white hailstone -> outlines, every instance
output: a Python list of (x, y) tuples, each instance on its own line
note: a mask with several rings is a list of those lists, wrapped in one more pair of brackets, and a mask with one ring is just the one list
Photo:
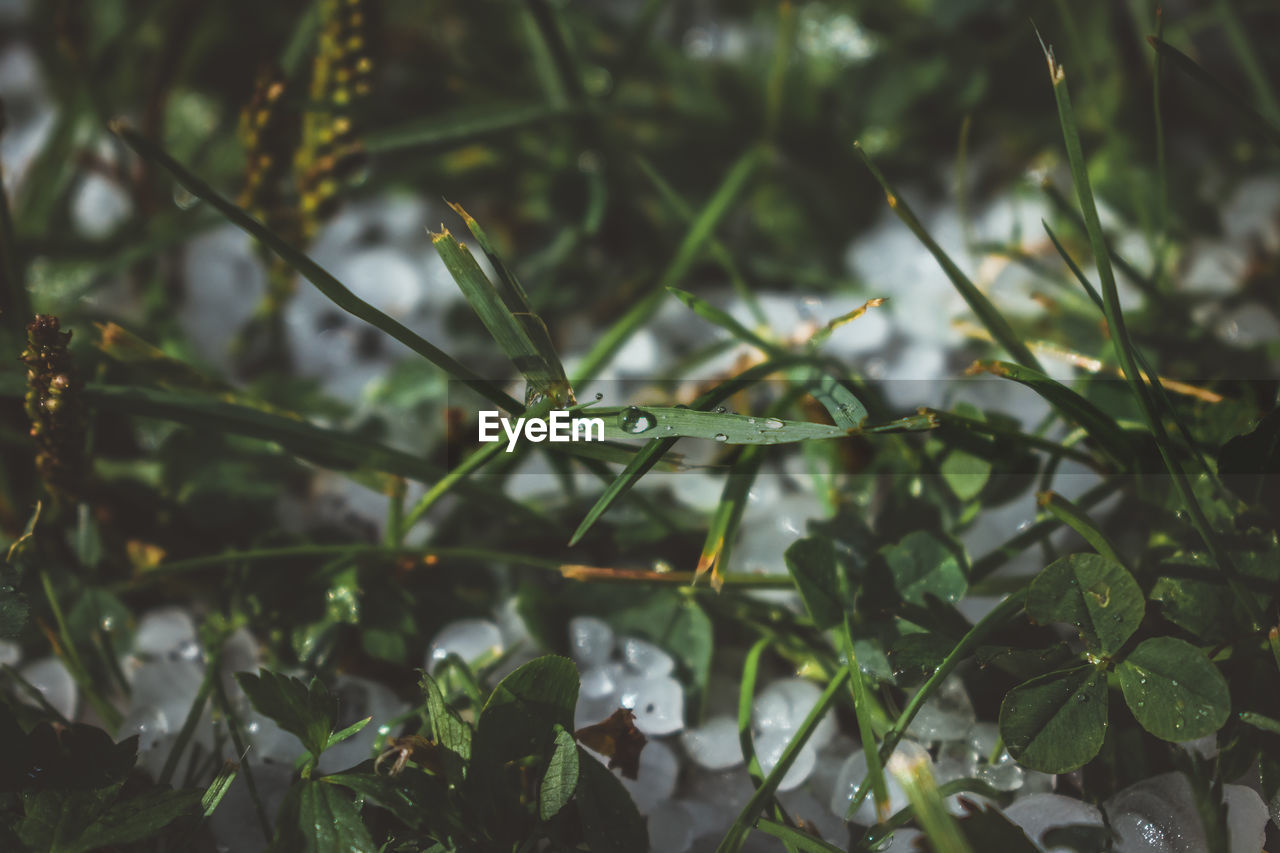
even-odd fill
[[(197, 661), (179, 658), (163, 658), (142, 664), (133, 677), (130, 701), (130, 711), (146, 708), (157, 710), (163, 714), (171, 728), (181, 728), (199, 692), (203, 680), (204, 666)], [(210, 740), (213, 735), (202, 726), (198, 731), (201, 737), (207, 733)], [(201, 717), (208, 717), (210, 713), (207, 702)]]
[(432, 671), (451, 654), (470, 664), (485, 658), (496, 658), (503, 651), (503, 639), (500, 629), (491, 621), (479, 619), (463, 619), (446, 624), (432, 639), (427, 655), (426, 664), (428, 671)]
[(1247, 179), (1239, 185), (1219, 210), (1223, 232), (1227, 239), (1246, 246), (1257, 239), (1265, 249), (1273, 252), (1280, 248), (1280, 226), (1277, 222), (1277, 214), (1280, 210), (1280, 177), (1273, 175), (1263, 175)]
[(234, 677), (237, 672), (257, 673), (259, 660), (258, 643), (248, 629), (242, 626), (232, 633), (224, 642), (220, 664), (220, 675), (224, 689), (232, 703), (236, 702), (242, 697), (243, 692)]
[(1003, 810), (1005, 817), (1020, 828), (1039, 850), (1049, 853), (1070, 853), (1069, 848), (1063, 847), (1045, 848), (1041, 840), (1045, 832), (1053, 828), (1068, 826), (1103, 826), (1102, 815), (1096, 806), (1077, 799), (1056, 794), (1044, 793), (1020, 798)]
[(177, 312), (178, 320), (187, 339), (202, 358), (225, 370), (231, 363), (229, 347), (241, 328), (253, 315), (266, 289), (266, 272), (249, 237), (233, 226), (227, 225), (202, 233), (187, 243), (182, 258), (183, 296)]
[(923, 741), (947, 741), (963, 738), (975, 722), (975, 712), (962, 680), (955, 674), (946, 679), (935, 693), (926, 700), (919, 710), (908, 729), (909, 736)]
[[(1117, 793), (1103, 805), (1118, 839), (1114, 853), (1146, 853), (1150, 851), (1167, 851), (1171, 853), (1189, 853), (1205, 849), (1206, 841), (1188, 780), (1182, 773), (1171, 772), (1148, 778)], [(1224, 792), (1232, 853), (1257, 853), (1263, 845), (1267, 810), (1257, 792), (1243, 786), (1225, 785)]]
[(530, 633), (523, 617), (519, 611), (519, 599), (513, 595), (505, 601), (496, 611), (494, 617), (502, 635), (505, 647), (509, 648), (520, 646), (531, 648), (536, 647), (536, 642)]
[(395, 319), (404, 320), (417, 308), (423, 297), (423, 285), (421, 273), (407, 255), (396, 249), (387, 246), (358, 251), (345, 257), (334, 272), (341, 281), (359, 297)]
[(138, 753), (148, 752), (156, 747), (160, 739), (172, 731), (172, 727), (166, 715), (157, 708), (142, 706), (133, 709), (123, 720), (117, 732), (117, 741), (137, 734), (138, 739)]
[(1056, 775), (1024, 769), (1024, 781), (1022, 787), (1018, 789), (1016, 796), (1022, 798), (1042, 794), (1052, 793), (1056, 785)]
[(621, 678), (626, 674), (622, 665), (615, 663), (606, 664), (585, 669), (581, 672), (580, 681), (579, 695), (594, 699), (607, 697), (611, 698), (617, 695)]
[(1196, 739), (1178, 744), (1189, 752), (1202, 758), (1209, 759), (1216, 758), (1219, 752), (1217, 740), (1217, 734), (1215, 733)]
[(1218, 318), (1214, 326), (1216, 336), (1225, 342), (1242, 347), (1255, 347), (1280, 337), (1280, 325), (1267, 309), (1259, 303), (1253, 302), (1237, 306)]
[(365, 718), (371, 718), (370, 722), (352, 737), (325, 751), (317, 765), (320, 772), (331, 773), (347, 769), (371, 757), (380, 740), (379, 728), (405, 712), (410, 707), (389, 688), (378, 682), (363, 678), (342, 674), (337, 677), (332, 692), (338, 696), (338, 719), (335, 729), (339, 731)]
[(0, 641), (0, 666), (16, 666), (21, 659), (21, 647), (16, 643), (8, 641)]
[(996, 747), (1003, 741), (997, 724), (989, 722), (978, 722), (973, 725), (965, 736), (965, 741), (969, 749), (984, 759), (989, 758)]
[[(760, 311), (766, 319), (769, 327), (776, 336), (785, 339), (792, 337), (806, 324), (810, 322), (808, 309), (804, 302), (793, 293), (757, 293), (756, 298)], [(727, 306), (727, 313), (745, 327), (752, 329), (759, 327), (760, 323), (755, 312), (742, 298), (736, 296)]]
[(1235, 292), (1247, 271), (1248, 256), (1232, 243), (1224, 240), (1199, 240), (1193, 242), (1184, 255), (1183, 268), (1180, 276), (1176, 278), (1184, 292), (1199, 295), (1221, 295)]
[(705, 471), (694, 470), (678, 472), (654, 472), (645, 476), (641, 482), (652, 481), (651, 486), (666, 484), (680, 503), (699, 512), (709, 513), (719, 505), (725, 484), (725, 478)]
[(709, 719), (701, 726), (684, 730), (681, 734), (681, 742), (686, 753), (693, 762), (709, 770), (724, 770), (742, 763), (743, 757), (736, 719), (728, 715), (719, 715)]
[(923, 339), (907, 345), (895, 358), (887, 363), (880, 378), (887, 398), (892, 406), (903, 408), (921, 405), (932, 399), (936, 399), (941, 381), (947, 377), (946, 352), (939, 342)]
[(98, 173), (91, 173), (81, 179), (74, 190), (71, 202), (71, 216), (74, 227), (80, 235), (93, 240), (102, 240), (114, 233), (133, 213), (133, 203), (131, 197), (118, 182)]
[[(77, 690), (75, 682), (63, 663), (57, 657), (47, 657), (32, 662), (22, 667), (19, 671), (21, 676), (41, 693), (46, 702), (65, 717), (71, 720), (74, 716), (77, 702)], [(19, 697), (26, 701), (25, 693), (19, 693)]]
[(571, 657), (583, 667), (594, 667), (605, 663), (612, 657), (615, 641), (613, 629), (606, 621), (590, 616), (578, 616), (569, 620), (569, 637)]
[(641, 638), (629, 637), (622, 640), (622, 656), (628, 667), (637, 674), (645, 676), (658, 676), (670, 674), (674, 669), (675, 663), (673, 658), (658, 645)]
[(668, 799), (660, 802), (649, 811), (647, 823), (650, 853), (682, 853), (689, 848), (694, 838), (694, 820), (686, 807), (678, 801)]
[(140, 619), (134, 638), (134, 651), (139, 654), (161, 657), (180, 652), (196, 640), (197, 632), (194, 620), (186, 609), (176, 606), (167, 606), (147, 611)]
[(820, 519), (826, 517), (826, 509), (814, 495), (801, 493), (782, 495), (769, 504), (748, 502), (738, 540), (730, 556), (737, 570), (753, 573), (777, 574), (786, 573), (784, 554), (795, 541), (807, 535), (807, 522), (812, 519)]
[[(754, 728), (761, 733), (774, 732), (791, 733), (798, 729), (809, 713), (817, 704), (822, 691), (810, 681), (799, 678), (790, 678), (772, 682), (752, 702), (752, 720)], [(829, 709), (819, 721), (808, 741), (819, 750), (828, 743), (836, 733), (836, 722)]]
[[(757, 759), (764, 774), (768, 775), (779, 762), (793, 735), (790, 731), (770, 730), (753, 739)], [(806, 781), (813, 772), (817, 761), (817, 753), (812, 743), (806, 742), (798, 752), (791, 766), (784, 775), (778, 786), (778, 791), (787, 791), (797, 788)]]
[(986, 783), (996, 790), (1006, 792), (1015, 791), (1022, 787), (1024, 779), (1024, 770), (1009, 756), (1007, 752), (1002, 750), (1001, 754), (995, 762), (982, 765), (978, 768), (977, 775), (978, 779)]
[(646, 735), (655, 736), (677, 733), (684, 725), (684, 696), (681, 684), (669, 676), (641, 676), (628, 674), (622, 677), (619, 684), (619, 701), (621, 706), (634, 711), (636, 727)]
[(695, 768), (690, 772), (686, 783), (682, 788), (682, 801), (689, 809), (695, 823), (694, 838), (709, 836), (720, 837), (754, 792), (755, 788), (747, 772), (742, 768), (718, 772), (699, 771)]
[(648, 329), (641, 329), (630, 336), (610, 361), (610, 366), (619, 378), (652, 378), (661, 366), (662, 348), (656, 335)]
[[(841, 768), (834, 787), (830, 805), (831, 811), (838, 816), (843, 817), (853, 800), (856, 789), (862, 784), (867, 774), (867, 766), (863, 750), (858, 750), (847, 758)], [(895, 813), (909, 803), (906, 794), (896, 778), (886, 773), (885, 780), (889, 803), (889, 814)], [(877, 822), (873, 794), (869, 793), (852, 816), (853, 820), (864, 825), (871, 825)], [(907, 741), (903, 741), (893, 755), (899, 755)]]
[[(675, 790), (679, 768), (678, 760), (674, 752), (664, 742), (651, 740), (642, 749), (637, 779), (633, 780), (623, 777), (619, 777), (623, 785), (631, 795), (640, 814), (647, 814), (662, 801), (671, 797)], [(603, 756), (594, 756), (603, 762)]]

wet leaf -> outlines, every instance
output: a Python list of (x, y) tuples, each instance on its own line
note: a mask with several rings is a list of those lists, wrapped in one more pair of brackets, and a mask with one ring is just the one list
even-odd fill
[(297, 736), (312, 755), (319, 757), (327, 746), (337, 718), (337, 700), (318, 679), (312, 679), (309, 685), (296, 678), (262, 669), (257, 676), (250, 673), (236, 673), (236, 680), (256, 710), (275, 721), (281, 728)]
[(541, 784), (539, 796), (539, 812), (541, 819), (545, 821), (556, 815), (568, 802), (574, 794), (579, 773), (578, 758), (578, 750), (573, 735), (557, 725), (555, 739), (555, 750), (549, 763)]
[(1154, 637), (1144, 641), (1117, 666), (1117, 673), (1127, 704), (1142, 727), (1157, 737), (1174, 742), (1192, 740), (1215, 732), (1225, 724), (1230, 713), (1231, 699), (1226, 681), (1215, 665), (1194, 645), (1173, 637)]
[(1105, 675), (1091, 664), (1044, 675), (1018, 685), (1007, 693), (1002, 703), (999, 716), (999, 727), (1010, 755), (1026, 767), (1048, 773), (1064, 773), (1082, 766), (1097, 754), (1103, 743), (1107, 718), (1107, 691)]
[(1089, 649), (1107, 655), (1116, 653), (1137, 628), (1145, 612), (1145, 601), (1141, 589), (1130, 573), (1118, 564), (1095, 554), (1074, 554), (1060, 559), (1049, 565), (1032, 582), (1027, 593), (1027, 612), (1033, 621), (1043, 624), (1058, 622), (1072, 625), (1081, 635)]
[(826, 629), (841, 623), (844, 613), (843, 598), (841, 592), (834, 545), (830, 539), (825, 537), (812, 537), (796, 541), (785, 552), (785, 562), (818, 629)]

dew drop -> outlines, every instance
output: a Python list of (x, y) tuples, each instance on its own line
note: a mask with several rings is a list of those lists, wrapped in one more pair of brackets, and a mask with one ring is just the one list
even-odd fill
[(717, 406), (714, 411), (718, 414), (723, 414), (727, 412), (727, 408), (723, 406)]
[(775, 418), (771, 418), (763, 421), (763, 426), (768, 429), (773, 430), (781, 429), (784, 425), (781, 420)]
[(619, 414), (618, 419), (619, 427), (628, 434), (640, 434), (653, 428), (656, 424), (656, 419), (652, 414), (632, 405)]
[(603, 400), (604, 395), (602, 394), (604, 393), (597, 392), (594, 396), (594, 397), (597, 402)]
[(722, 443), (728, 441), (728, 436), (723, 433), (719, 433), (714, 436), (715, 441)]

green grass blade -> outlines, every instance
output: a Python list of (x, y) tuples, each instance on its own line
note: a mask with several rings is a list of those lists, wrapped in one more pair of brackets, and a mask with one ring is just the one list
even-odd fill
[(809, 834), (797, 829), (767, 818), (760, 818), (757, 823), (756, 828), (761, 831), (771, 835), (805, 853), (844, 853), (844, 848), (838, 847)]
[(837, 694), (850, 674), (849, 666), (845, 665), (836, 672), (807, 716), (789, 741), (778, 761), (745, 805), (716, 849), (716, 853), (738, 853), (751, 828), (759, 818), (763, 810), (772, 799), (780, 783), (823, 716), (828, 710)]
[[(584, 517), (570, 539), (569, 546), (575, 545), (605, 512), (634, 486), (670, 449), (675, 444), (676, 438), (652, 438), (631, 460), (624, 469), (607, 487)], [(771, 361), (752, 367), (735, 378), (723, 383), (699, 397), (689, 408), (694, 411), (707, 411), (723, 400), (757, 380), (797, 363), (800, 359), (789, 357), (781, 360)]]
[(1240, 584), (1234, 564), (1224, 548), (1220, 545), (1181, 465), (1175, 457), (1175, 451), (1163, 421), (1157, 397), (1147, 385), (1138, 366), (1135, 347), (1129, 335), (1119, 301), (1115, 278), (1092, 192), (1066, 80), (1065, 70), (1055, 60), (1051, 50), (1045, 49), (1046, 56), (1076, 192), (1099, 274), (1105, 314), (1122, 371), (1138, 403), (1165, 465), (1186, 508), (1191, 521), (1217, 565), (1223, 570), (1234, 594), (1249, 615), (1256, 629), (1263, 623), (1256, 603)]
[(1069, 500), (1054, 492), (1050, 491), (1037, 494), (1037, 502), (1049, 515), (1068, 526), (1088, 542), (1098, 554), (1122, 566), (1127, 566), (1126, 562), (1094, 520), (1088, 516), (1086, 512)]
[[(884, 819), (888, 808), (889, 796), (877, 747), (864, 677), (858, 664), (854, 646), (850, 614), (847, 608), (841, 626), (844, 653), (851, 671), (851, 687), (860, 742), (863, 747), (867, 768), (866, 778), (870, 783), (878, 819)], [(842, 588), (848, 584), (843, 572), (838, 572)], [(851, 601), (848, 590), (844, 589), (846, 601)]]
[(1042, 372), (1042, 368), (1030, 350), (992, 303), (959, 268), (929, 234), (907, 204), (876, 166), (859, 144), (855, 142), (854, 147), (866, 166), (881, 186), (892, 209), (934, 257), (954, 286), (997, 343), (1005, 349), (1019, 364)]
[(748, 772), (757, 788), (763, 784), (764, 776), (754, 752), (754, 744), (752, 736), (752, 711), (761, 657), (772, 642), (772, 637), (766, 636), (756, 641), (749, 650), (744, 660), (742, 675), (739, 686), (739, 698), (737, 710), (737, 723), (740, 747)]
[(1185, 54), (1162, 39), (1152, 36), (1146, 39), (1156, 51), (1174, 68), (1202, 85), (1216, 97), (1229, 104), (1257, 130), (1274, 144), (1280, 145), (1280, 129), (1273, 121), (1262, 114), (1245, 98), (1224, 84)]
[(1062, 416), (1082, 427), (1121, 470), (1127, 469), (1133, 464), (1133, 443), (1113, 418), (1075, 391), (1040, 372), (1019, 365), (997, 362), (976, 362), (970, 370), (982, 370), (1029, 387), (1056, 409)]
[(413, 149), (437, 149), (464, 145), (486, 137), (580, 115), (581, 109), (540, 104), (520, 104), (480, 110), (470, 108), (379, 130), (371, 130), (364, 136), (366, 149), (373, 154)]
[(1089, 454), (1074, 447), (1068, 446), (1043, 437), (974, 418), (970, 418), (956, 413), (926, 408), (920, 412), (935, 421), (938, 429), (942, 430), (944, 434), (948, 430), (959, 430), (991, 437), (999, 440), (1003, 446), (1019, 446), (1046, 453), (1053, 457), (1067, 458), (1090, 467), (1097, 467), (1097, 460)]
[(741, 155), (730, 168), (723, 181), (694, 219), (671, 260), (659, 278), (653, 291), (638, 302), (600, 339), (584, 358), (573, 380), (577, 386), (596, 376), (632, 334), (657, 312), (666, 296), (666, 288), (674, 286), (682, 280), (707, 244), (718, 225), (764, 161), (765, 149), (754, 145)]
[(214, 688), (214, 681), (220, 678), (221, 640), (214, 646), (217, 650), (208, 658), (202, 682), (194, 698), (181, 728), (165, 761), (157, 781), (160, 786), (169, 786), (184, 752), (194, 737), (207, 703)]
[[(964, 659), (993, 631), (1023, 609), (1026, 595), (1015, 593), (1007, 597), (971, 628), (944, 658), (935, 671), (912, 697), (882, 741), (879, 753), (882, 762), (887, 761), (924, 703)], [(864, 801), (870, 790), (865, 780), (855, 793), (850, 808), (855, 809)]]
[(113, 731), (119, 728), (123, 718), (121, 713), (100, 694), (81, 658), (70, 633), (61, 607), (53, 587), (53, 583), (47, 571), (42, 569), (39, 573), (44, 591), (56, 626), (57, 646), (61, 645), (61, 652), (58, 656), (75, 682), (78, 688), (109, 729)]
[(914, 811), (916, 820), (922, 828), (930, 843), (930, 848), (938, 853), (972, 853), (972, 849), (956, 824), (956, 820), (949, 812), (931, 772), (932, 762), (923, 747), (916, 746), (907, 757), (898, 752), (889, 760), (888, 767), (905, 792)]
[(695, 581), (709, 571), (711, 588), (719, 591), (723, 584), (722, 566), (727, 569), (732, 548), (732, 542), (741, 520), (748, 498), (748, 494), (763, 460), (759, 445), (747, 448), (733, 465), (726, 479), (720, 500), (712, 517), (695, 572)]
[(500, 348), (529, 383), (525, 400), (546, 397), (561, 405), (575, 402), (558, 355), (555, 351), (545, 324), (532, 310), (522, 287), (508, 270), (477, 223), (461, 208), (455, 205), (453, 209), (463, 217), (497, 271), (501, 288), (491, 283), (468, 248), (455, 239), (447, 229), (432, 235), (432, 242), (466, 299)]
[(233, 224), (259, 241), (310, 282), (338, 307), (389, 335), (498, 406), (515, 412), (522, 411), (523, 406), (402, 324), (360, 298), (303, 252), (277, 235), (247, 212), (215, 191), (211, 186), (190, 172), (154, 143), (120, 121), (111, 124), (113, 131), (144, 160), (159, 166), (172, 175), (179, 184), (220, 212)]

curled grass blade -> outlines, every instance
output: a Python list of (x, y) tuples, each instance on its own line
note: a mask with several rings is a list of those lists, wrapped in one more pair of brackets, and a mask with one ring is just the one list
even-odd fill
[(1003, 347), (1020, 365), (1041, 371), (1041, 367), (1033, 354), (994, 305), (959, 268), (930, 235), (916, 216), (858, 143), (853, 147), (883, 190), (891, 208), (935, 258), (953, 285), (999, 345)]
[(112, 130), (145, 161), (160, 166), (192, 194), (209, 204), (239, 228), (252, 236), (277, 255), (289, 266), (309, 281), (339, 308), (389, 335), (498, 406), (516, 412), (523, 410), (523, 406), (399, 322), (358, 297), (337, 279), (303, 252), (273, 232), (242, 208), (227, 199), (171, 157), (158, 146), (121, 121), (111, 123)]

